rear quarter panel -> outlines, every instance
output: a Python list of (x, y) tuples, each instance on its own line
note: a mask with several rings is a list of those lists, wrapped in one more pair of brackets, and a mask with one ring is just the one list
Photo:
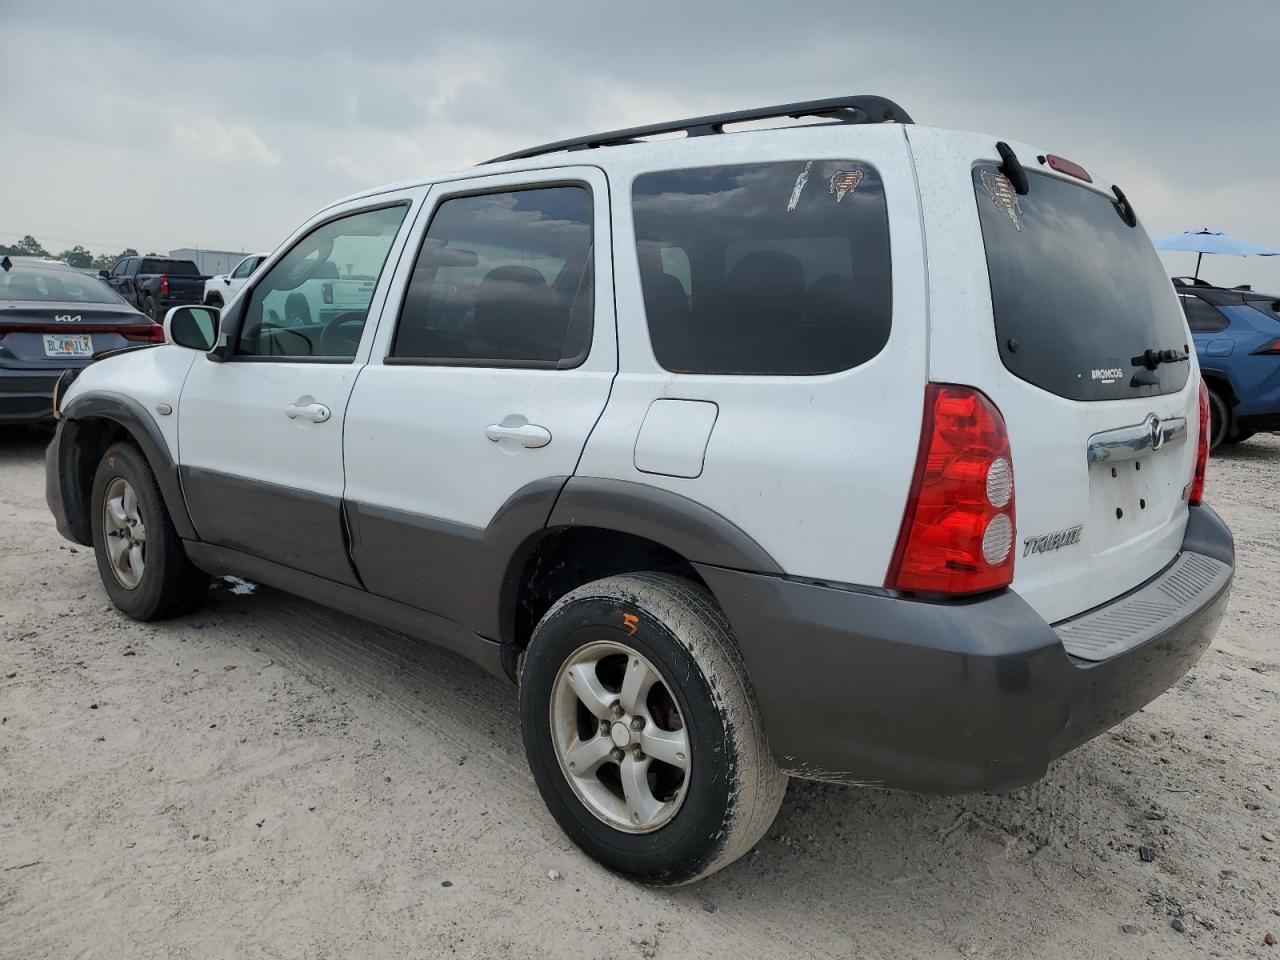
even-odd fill
[[(856, 584), (882, 585), (895, 545), (916, 458), (923, 403), (927, 315), (924, 253), (916, 188), (901, 126), (788, 130), (785, 136), (748, 132), (619, 150), (608, 166), (613, 213), (620, 369), (607, 407), (584, 452), (576, 474), (646, 483), (694, 499), (737, 525), (765, 549), (788, 574)], [(651, 347), (641, 287), (632, 213), (632, 182), (638, 174), (654, 170), (807, 159), (855, 160), (875, 165), (883, 180), (888, 210), (892, 273), (893, 319), (888, 343), (876, 357), (852, 370), (821, 376), (753, 376), (678, 374), (661, 369)], [(637, 437), (651, 402), (660, 398), (706, 401), (718, 406), (700, 477), (686, 478), (639, 471), (634, 463)]]

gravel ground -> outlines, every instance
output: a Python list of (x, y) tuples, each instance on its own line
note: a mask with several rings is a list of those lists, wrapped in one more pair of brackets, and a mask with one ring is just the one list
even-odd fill
[(0, 957), (46, 957), (640, 957), (1280, 957), (1263, 939), (1280, 926), (1280, 437), (1258, 437), (1210, 463), (1209, 497), (1235, 530), (1240, 563), (1230, 610), (1212, 648), (1193, 672), (1147, 709), (1056, 763), (1042, 782), (1011, 794), (938, 798), (793, 781), (777, 823), (752, 855), (693, 888), (656, 892), (618, 880), (575, 852), (542, 807), (520, 751), (514, 690), (452, 655), (268, 590), (219, 587), (199, 614), (156, 626), (126, 621), (106, 601), (91, 554), (58, 538), (44, 504), (40, 433), (0, 431)]

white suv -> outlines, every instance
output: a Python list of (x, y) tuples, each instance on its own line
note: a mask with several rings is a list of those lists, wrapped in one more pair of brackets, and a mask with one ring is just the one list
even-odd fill
[[(742, 856), (771, 824), (789, 776), (948, 792), (1008, 787), (1040, 778), (1050, 761), (1130, 714), (1171, 686), (1207, 648), (1224, 609), (1235, 564), (1231, 533), (1201, 500), (1206, 450), (1204, 391), (1176, 295), (1124, 193), (1071, 162), (1022, 144), (919, 126), (882, 98), (856, 97), (756, 110), (598, 135), (528, 150), (470, 170), (366, 192), (323, 209), (283, 244), (224, 311), (179, 307), (166, 318), (167, 344), (105, 358), (60, 387), (58, 432), (48, 455), (48, 498), (63, 535), (95, 547), (106, 592), (126, 615), (149, 620), (188, 612), (205, 597), (209, 575), (239, 574), (439, 643), (519, 683), (524, 744), (536, 782), (555, 819), (584, 850), (614, 870), (650, 883), (690, 882)], [(366, 277), (365, 297), (319, 322), (295, 323), (272, 306), (319, 276)], [(817, 117), (826, 123), (726, 133), (726, 124), (777, 117)], [(682, 129), (688, 138), (640, 142)]]
[(205, 282), (203, 290), (203, 300), (205, 304), (221, 308), (235, 296), (258, 267), (268, 258), (269, 254), (261, 253), (247, 256), (229, 273), (208, 278)]

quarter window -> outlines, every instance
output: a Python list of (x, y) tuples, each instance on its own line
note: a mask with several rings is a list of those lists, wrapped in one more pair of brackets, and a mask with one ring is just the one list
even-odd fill
[(442, 202), (433, 217), (416, 260), (405, 297), (391, 356), (402, 360), (467, 365), (572, 367), (584, 361), (591, 343), (594, 299), (591, 265), (592, 235), (592, 200), (590, 190), (579, 186), (556, 186), (456, 197)]
[(246, 307), (236, 352), (240, 356), (350, 360), (356, 354), (371, 302), (389, 252), (408, 208), (403, 204), (344, 216), (317, 227), (291, 248), (254, 286)]
[(633, 208), (641, 279), (651, 341), (657, 361), (667, 370), (685, 373), (779, 375), (824, 374), (853, 368), (877, 355), (888, 341), (891, 319), (891, 277), (887, 211), (881, 179), (874, 167), (854, 161), (804, 160), (659, 172), (638, 176), (633, 185)]
[(1219, 332), (1226, 329), (1229, 324), (1228, 318), (1213, 306), (1196, 296), (1183, 294), (1179, 298), (1187, 318), (1189, 327), (1193, 333), (1197, 332), (1204, 333)]

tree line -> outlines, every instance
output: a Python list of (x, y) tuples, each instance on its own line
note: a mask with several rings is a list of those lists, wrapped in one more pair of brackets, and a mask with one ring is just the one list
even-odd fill
[[(0, 255), (44, 257), (61, 260), (73, 267), (98, 270), (109, 269), (123, 257), (139, 256), (139, 252), (133, 248), (126, 248), (118, 253), (103, 253), (95, 255), (81, 245), (76, 245), (69, 249), (54, 254), (45, 249), (42, 244), (31, 235), (26, 235), (17, 243), (10, 245), (0, 244)], [(161, 256), (153, 251), (146, 256)]]

